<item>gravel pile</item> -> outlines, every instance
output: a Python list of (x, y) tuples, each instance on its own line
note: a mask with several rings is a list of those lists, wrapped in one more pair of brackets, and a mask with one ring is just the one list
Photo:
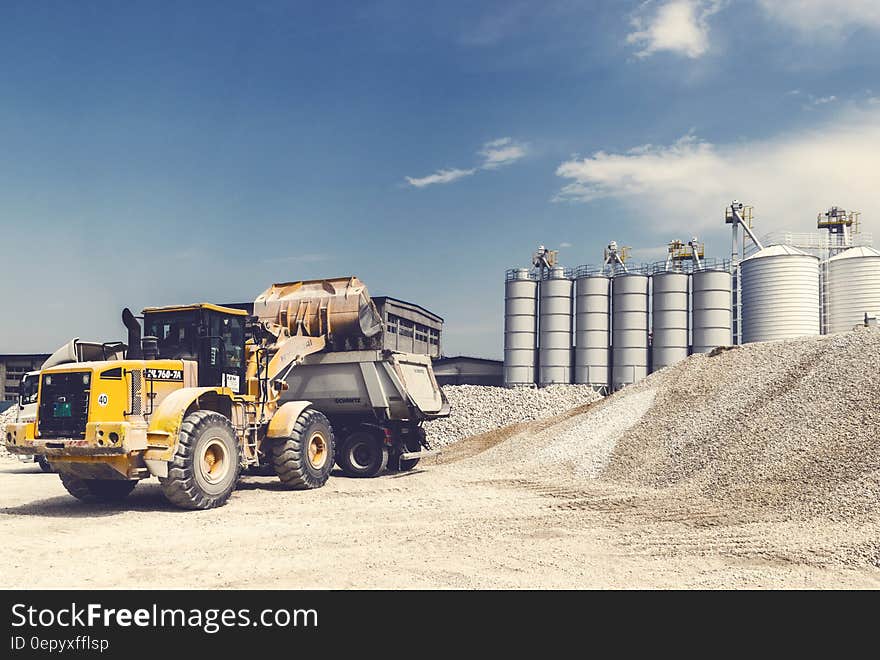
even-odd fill
[(878, 512), (880, 503), (880, 329), (866, 328), (836, 335), (747, 345), (710, 357), (698, 354), (608, 398), (600, 410), (627, 409), (642, 392), (655, 391), (654, 403), (619, 438), (610, 462), (601, 475), (611, 480), (663, 488), (673, 487), (730, 505), (761, 506), (784, 516), (811, 515), (840, 521)]
[(5, 428), (6, 424), (14, 421), (17, 407), (13, 406), (6, 411), (0, 414), (0, 460), (5, 459), (10, 459), (15, 460), (15, 457), (7, 452), (5, 448)]
[(469, 385), (447, 385), (442, 388), (450, 402), (452, 411), (449, 417), (433, 421), (425, 424), (428, 439), (432, 446), (440, 447), (464, 438), (514, 424), (555, 416), (576, 407), (593, 402), (601, 398), (589, 385), (556, 385), (543, 388), (509, 388)]

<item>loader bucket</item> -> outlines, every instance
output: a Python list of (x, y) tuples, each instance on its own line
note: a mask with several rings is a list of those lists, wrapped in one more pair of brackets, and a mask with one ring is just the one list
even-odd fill
[(383, 330), (383, 321), (364, 284), (356, 277), (339, 278), (274, 284), (256, 298), (254, 305), (254, 314), (262, 321), (272, 322), (287, 328), (291, 334), (301, 334), (314, 337), (325, 335), (338, 339), (371, 338)]

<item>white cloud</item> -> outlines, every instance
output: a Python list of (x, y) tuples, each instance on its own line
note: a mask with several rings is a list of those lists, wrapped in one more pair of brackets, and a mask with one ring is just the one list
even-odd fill
[(556, 174), (569, 182), (557, 194), (556, 201), (588, 202), (600, 198), (618, 198), (659, 228), (685, 233), (719, 226), (723, 207), (735, 197), (754, 206), (759, 234), (780, 229), (811, 231), (817, 212), (834, 204), (862, 211), (864, 230), (880, 226), (880, 197), (877, 193), (877, 155), (880, 151), (880, 108), (867, 104), (862, 108), (849, 107), (838, 112), (834, 118), (817, 124), (811, 129), (785, 134), (770, 139), (714, 145), (690, 134), (667, 146), (646, 145), (621, 153), (598, 152), (586, 158), (568, 160), (558, 167)]
[(815, 106), (822, 105), (834, 102), (837, 100), (837, 96), (831, 95), (830, 96), (818, 97), (811, 98), (811, 104)]
[(516, 142), (511, 137), (505, 137), (490, 141), (484, 144), (479, 153), (484, 159), (481, 169), (495, 169), (501, 166), (510, 164), (522, 158), (526, 155), (527, 149), (526, 145)]
[(805, 35), (812, 37), (825, 37), (829, 39), (837, 38), (841, 33), (860, 27), (880, 29), (880, 2), (876, 0), (757, 0), (758, 4), (768, 17), (795, 29)]
[(483, 144), (477, 153), (483, 161), (478, 165), (468, 169), (451, 168), (441, 169), (425, 177), (404, 177), (408, 184), (417, 188), (422, 188), (430, 185), (450, 183), (475, 174), (481, 170), (493, 170), (514, 163), (527, 155), (528, 146), (509, 137), (504, 137), (489, 141)]
[(638, 57), (647, 57), (661, 51), (671, 52), (691, 58), (697, 58), (705, 54), (709, 48), (709, 28), (708, 19), (722, 8), (723, 4), (722, 0), (668, 0), (655, 9), (655, 3), (649, 1), (642, 4), (637, 14), (631, 21), (635, 30), (627, 36), (626, 42), (642, 49), (637, 52)]
[(574, 247), (573, 246), (571, 243), (567, 242), (561, 242), (559, 245), (560, 250), (561, 249)]
[(451, 168), (447, 169), (442, 169), (430, 175), (419, 178), (415, 178), (407, 176), (405, 178), (408, 183), (413, 186), (419, 188), (434, 184), (443, 184), (453, 182), (462, 178), (473, 175), (478, 170), (474, 169), (462, 169)]

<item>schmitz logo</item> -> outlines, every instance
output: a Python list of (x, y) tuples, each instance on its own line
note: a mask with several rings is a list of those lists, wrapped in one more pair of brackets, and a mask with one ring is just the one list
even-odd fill
[(171, 369), (163, 369), (149, 368), (144, 370), (145, 378), (149, 380), (170, 381), (183, 381), (183, 370)]

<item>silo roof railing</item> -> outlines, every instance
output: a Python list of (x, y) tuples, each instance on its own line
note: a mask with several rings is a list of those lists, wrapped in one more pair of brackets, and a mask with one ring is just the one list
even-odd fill
[[(701, 260), (699, 267), (693, 261), (677, 262), (669, 269), (665, 261), (651, 263), (631, 264), (626, 264), (626, 271), (618, 264), (610, 264), (606, 266), (591, 264), (580, 265), (573, 268), (563, 268), (564, 276), (570, 279), (576, 279), (584, 277), (605, 275), (611, 277), (626, 274), (652, 275), (667, 272), (691, 273), (706, 270), (717, 270), (730, 271), (731, 263), (729, 259), (707, 258)], [(534, 270), (529, 270), (524, 278), (519, 272), (525, 269), (508, 269), (505, 273), (505, 281), (510, 281), (518, 279), (525, 279), (537, 281), (548, 279), (551, 274), (547, 271), (541, 273)]]
[(699, 267), (694, 261), (676, 262), (668, 265), (666, 261), (659, 261), (650, 265), (652, 275), (666, 272), (683, 273), (689, 274), (707, 270), (719, 270), (730, 271), (731, 263), (729, 259), (709, 258), (705, 258), (700, 261)]
[[(505, 271), (505, 281), (523, 280), (521, 279), (536, 281), (540, 278), (537, 273), (525, 268), (513, 268)], [(521, 271), (526, 270), (525, 277), (521, 277)]]

